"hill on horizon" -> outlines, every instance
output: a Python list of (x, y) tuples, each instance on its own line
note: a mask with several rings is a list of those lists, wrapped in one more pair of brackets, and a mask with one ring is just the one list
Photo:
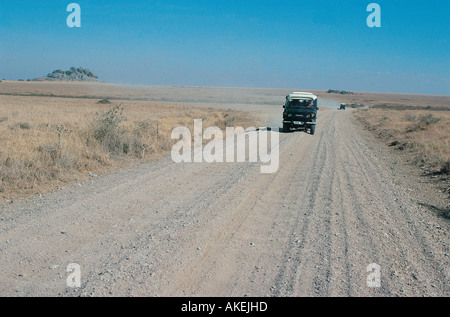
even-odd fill
[(95, 82), (99, 82), (98, 76), (92, 71), (86, 68), (79, 67), (79, 68), (72, 67), (68, 70), (61, 70), (59, 69), (54, 71), (46, 76), (33, 79), (31, 81), (80, 81)]

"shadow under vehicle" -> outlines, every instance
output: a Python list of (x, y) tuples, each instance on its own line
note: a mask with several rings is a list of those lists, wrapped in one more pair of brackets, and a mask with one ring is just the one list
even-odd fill
[(311, 93), (305, 92), (295, 92), (286, 96), (286, 101), (284, 106), (283, 119), (283, 131), (288, 132), (293, 129), (300, 130), (307, 132), (314, 136), (316, 129), (316, 123), (318, 107), (317, 102), (317, 96)]

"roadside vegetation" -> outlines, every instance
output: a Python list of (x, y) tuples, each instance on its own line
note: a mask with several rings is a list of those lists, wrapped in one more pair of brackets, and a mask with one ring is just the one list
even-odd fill
[(380, 137), (386, 139), (389, 145), (408, 155), (408, 161), (421, 167), (431, 174), (436, 175), (440, 175), (447, 179), (450, 174), (450, 111), (450, 107), (440, 107), (424, 109), (419, 107), (413, 107), (401, 106), (398, 110), (393, 107), (382, 106), (373, 106), (369, 109), (362, 109), (356, 112), (356, 117), (370, 130), (374, 132)]
[(47, 192), (61, 187), (68, 183), (79, 182), (103, 172), (154, 160), (168, 154), (172, 146), (177, 140), (171, 140), (172, 129), (179, 126), (193, 127), (193, 119), (202, 118), (205, 127), (216, 126), (224, 130), (226, 126), (241, 126), (245, 128), (259, 125), (259, 120), (244, 112), (228, 110), (210, 109), (187, 104), (172, 105), (167, 103), (127, 102), (98, 103), (94, 100), (86, 99), (64, 99), (60, 98), (3, 96), (0, 106), (0, 201)]

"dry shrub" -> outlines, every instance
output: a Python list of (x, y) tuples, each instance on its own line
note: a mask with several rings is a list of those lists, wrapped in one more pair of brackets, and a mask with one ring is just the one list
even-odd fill
[(93, 131), (93, 136), (104, 148), (106, 152), (114, 154), (128, 153), (128, 144), (124, 136), (125, 132), (120, 125), (125, 119), (123, 112), (124, 110), (122, 105), (119, 105), (112, 108), (97, 113), (95, 119), (91, 124)]
[(431, 114), (420, 115), (417, 119), (416, 115), (406, 114), (407, 120), (414, 122), (406, 129), (408, 133), (419, 131), (423, 131), (428, 129), (428, 127), (439, 122), (442, 119), (438, 117), (435, 117)]
[(440, 172), (444, 174), (450, 174), (450, 160), (449, 160), (445, 162), (444, 162), (441, 167)]

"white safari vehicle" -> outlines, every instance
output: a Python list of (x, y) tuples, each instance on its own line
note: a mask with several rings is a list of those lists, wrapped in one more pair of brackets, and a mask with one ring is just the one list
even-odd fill
[(303, 130), (313, 135), (315, 134), (317, 114), (318, 107), (317, 102), (317, 96), (311, 93), (305, 92), (295, 92), (286, 96), (286, 101), (284, 106), (283, 119), (283, 132), (289, 132), (292, 128)]

